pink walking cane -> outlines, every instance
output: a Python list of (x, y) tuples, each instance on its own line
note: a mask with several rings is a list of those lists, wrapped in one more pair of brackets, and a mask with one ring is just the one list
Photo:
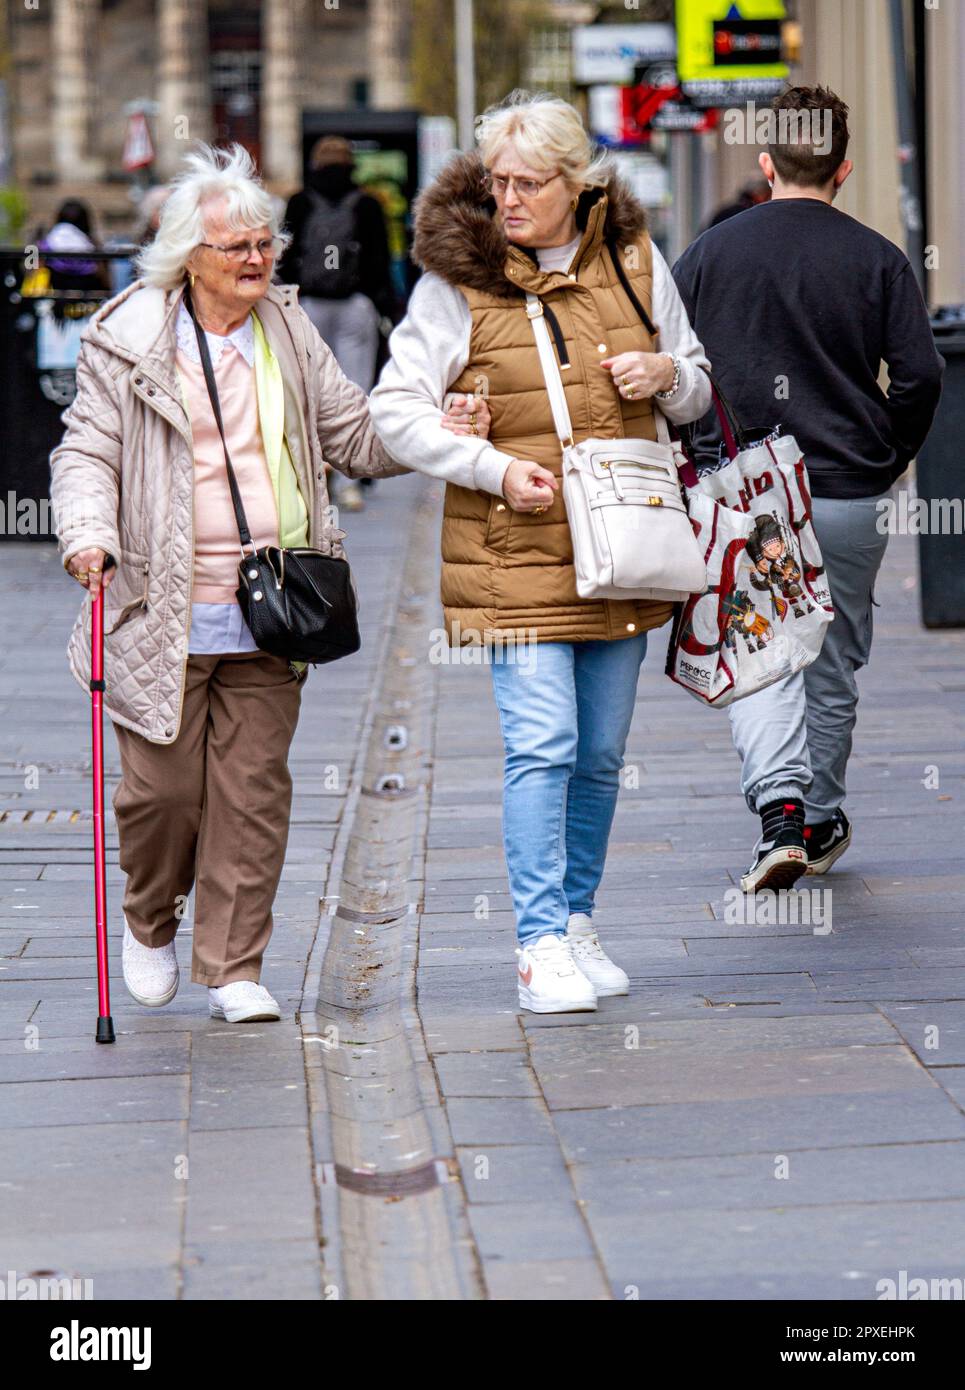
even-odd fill
[(92, 603), (91, 695), (92, 718), (94, 857), (94, 871), (98, 997), (98, 1013), (96, 1039), (97, 1043), (112, 1043), (116, 1040), (110, 1012), (106, 893), (106, 859), (105, 834), (102, 700), (105, 687), (103, 672), (103, 584)]

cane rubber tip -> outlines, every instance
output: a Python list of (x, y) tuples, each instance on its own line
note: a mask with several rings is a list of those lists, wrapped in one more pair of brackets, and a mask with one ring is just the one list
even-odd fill
[(103, 1044), (114, 1043), (115, 1036), (112, 1018), (109, 1014), (108, 1016), (98, 1017), (97, 1023), (96, 1041)]

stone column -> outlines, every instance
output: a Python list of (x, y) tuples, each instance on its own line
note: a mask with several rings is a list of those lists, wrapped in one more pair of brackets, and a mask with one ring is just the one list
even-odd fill
[(412, 17), (410, 0), (369, 0), (370, 72), (369, 106), (378, 109), (406, 108), (412, 105), (410, 73), (410, 40)]
[(175, 172), (183, 155), (194, 141), (211, 139), (212, 117), (208, 64), (207, 0), (158, 0), (158, 71), (157, 168), (161, 177), (168, 177)]
[(856, 165), (834, 205), (869, 225), (903, 248), (904, 234), (900, 217), (897, 122), (893, 81), (888, 6), (884, 4), (841, 6), (838, 0), (799, 0), (798, 12), (803, 28), (803, 62), (799, 81), (806, 84), (820, 83), (833, 89), (851, 107), (849, 156)]
[(269, 179), (292, 188), (301, 182), (302, 160), (301, 114), (304, 103), (303, 67), (301, 56), (309, 47), (309, 7), (306, 0), (264, 0), (262, 16), (262, 40), (263, 58), (261, 104), (261, 136), (263, 173)]
[(96, 84), (90, 61), (93, 36), (93, 25), (100, 10), (100, 0), (55, 0), (52, 16), (52, 137), (55, 168), (59, 179), (67, 184), (97, 180), (103, 173), (103, 161), (94, 156), (92, 145)]
[(926, 253), (926, 286), (931, 306), (965, 303), (965, 200), (965, 103), (963, 99), (962, 66), (965, 61), (965, 16), (960, 5), (945, 4), (926, 7), (927, 100), (926, 125), (930, 214), (929, 239), (934, 251)]

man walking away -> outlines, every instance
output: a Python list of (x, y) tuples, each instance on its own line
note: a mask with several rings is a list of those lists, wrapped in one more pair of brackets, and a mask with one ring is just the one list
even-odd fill
[[(300, 286), (300, 303), (326, 343), (330, 346), (344, 374), (369, 393), (374, 385), (380, 320), (396, 318), (387, 235), (381, 204), (354, 183), (354, 157), (350, 141), (339, 136), (324, 136), (317, 141), (310, 152), (310, 169), (305, 188), (295, 193), (288, 202), (285, 221), (294, 238), (279, 268), (280, 279)], [(364, 504), (359, 484), (348, 480), (338, 489), (337, 504), (346, 511), (361, 510)]]
[[(742, 789), (750, 809), (761, 816), (761, 835), (751, 866), (740, 881), (745, 892), (790, 886), (802, 872), (825, 873), (851, 843), (851, 824), (842, 807), (858, 697), (855, 673), (868, 661), (872, 637), (873, 585), (888, 542), (878, 507), (923, 444), (938, 404), (943, 369), (912, 266), (902, 252), (885, 238), (832, 206), (853, 165), (848, 154), (848, 106), (824, 87), (792, 87), (772, 102), (775, 130), (758, 164), (772, 188), (772, 199), (705, 231), (682, 256), (673, 272), (692, 323), (743, 426), (767, 432), (777, 423), (801, 445), (811, 481), (814, 520), (836, 613), (818, 659), (804, 671), (729, 707), (732, 735), (742, 762)], [(700, 458), (718, 457), (715, 429), (706, 416), (694, 439)], [(877, 384), (882, 361), (889, 368), (887, 393)]]

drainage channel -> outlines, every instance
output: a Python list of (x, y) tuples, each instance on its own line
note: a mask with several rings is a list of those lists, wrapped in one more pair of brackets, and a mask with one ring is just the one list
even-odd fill
[(329, 893), (337, 894), (314, 1002), (311, 976), (301, 1016), (305, 1042), (316, 1041), (325, 1096), (325, 1115), (316, 1117), (324, 1137), (316, 1166), (329, 1296), (366, 1300), (399, 1299), (464, 1300), (484, 1297), (479, 1265), (465, 1213), (464, 1196), (448, 1128), (424, 1045), (415, 999), (419, 912), (427, 819), (435, 686), (434, 671), (426, 659), (428, 628), (436, 612), (437, 487), (427, 484), (414, 513), (395, 619), (384, 650), (347, 813), (351, 818)]

